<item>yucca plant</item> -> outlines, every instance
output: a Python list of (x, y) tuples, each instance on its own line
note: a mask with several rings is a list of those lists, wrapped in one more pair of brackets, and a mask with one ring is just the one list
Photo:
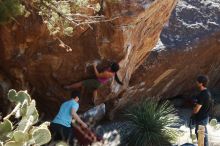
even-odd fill
[(170, 142), (171, 141), (175, 139), (177, 135), (177, 132), (176, 132), (169, 127), (170, 125), (174, 125), (178, 123), (178, 118), (175, 113), (176, 113), (176, 109), (167, 102), (161, 103), (160, 104), (154, 101), (150, 100), (145, 100), (145, 101), (135, 105), (127, 109), (123, 114), (127, 122), (126, 121), (126, 126), (122, 127), (127, 134), (122, 139), (122, 145), (135, 146), (162, 146), (171, 145)]

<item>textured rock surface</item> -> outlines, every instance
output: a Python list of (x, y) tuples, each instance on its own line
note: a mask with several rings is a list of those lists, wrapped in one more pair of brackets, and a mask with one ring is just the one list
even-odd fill
[[(179, 95), (192, 95), (193, 92), (189, 92), (194, 89), (196, 76), (200, 74), (207, 74), (210, 78), (210, 82), (209, 87), (212, 89), (219, 86), (219, 82), (220, 76), (219, 78), (220, 64), (220, 54), (219, 50), (220, 44), (220, 33), (215, 35), (211, 36), (198, 44), (198, 46), (195, 45), (192, 50), (183, 50), (161, 51), (159, 52), (153, 51), (143, 65), (141, 65), (134, 75), (131, 80), (131, 86), (142, 82), (142, 87), (140, 83), (138, 90), (143, 90), (149, 97), (153, 96), (157, 96), (172, 97)], [(132, 90), (132, 87), (129, 88)]]
[[(197, 0), (193, 1), (187, 0), (179, 0), (173, 12), (169, 21), (162, 32), (158, 44), (153, 50), (142, 65), (133, 73), (129, 87), (124, 93), (118, 105), (118, 107), (128, 101), (129, 97), (133, 100), (138, 100), (142, 97), (166, 98), (177, 97), (182, 97), (187, 98), (195, 95), (195, 80), (197, 75), (202, 74), (207, 74), (210, 78), (210, 88), (217, 102), (220, 101), (219, 91), (220, 87), (220, 79), (219, 75), (220, 67), (220, 26), (220, 1), (216, 0)], [(190, 104), (189, 102), (184, 104)]]
[[(68, 93), (63, 90), (61, 86), (67, 84), (94, 76), (90, 65), (95, 61), (105, 61), (111, 60), (120, 61), (121, 69), (120, 76), (125, 84), (123, 88), (126, 88), (132, 74), (145, 59), (148, 53), (155, 45), (158, 39), (163, 26), (168, 19), (172, 10), (175, 6), (177, 0), (157, 0), (153, 1), (149, 0), (123, 0), (118, 3), (105, 3), (104, 8), (104, 12), (108, 17), (121, 16), (112, 23), (105, 23), (93, 25), (94, 29), (77, 30), (73, 37), (69, 37), (61, 38), (64, 42), (72, 48), (72, 52), (67, 52), (65, 48), (59, 47), (59, 41), (55, 38), (50, 37), (46, 27), (41, 23), (41, 18), (33, 13), (27, 19), (19, 18), (17, 23), (10, 24), (6, 26), (0, 26), (0, 72), (0, 87), (1, 107), (0, 112), (5, 108), (5, 95), (7, 88), (24, 89), (28, 89), (29, 91), (37, 101), (39, 108), (48, 115), (54, 114), (58, 109), (60, 102), (64, 100)], [(116, 95), (122, 89), (112, 83), (112, 94), (107, 96), (111, 91), (106, 90), (101, 93), (97, 102), (103, 102)], [(82, 99), (82, 106), (87, 108), (89, 104), (87, 99), (91, 98), (86, 96), (86, 100)], [(102, 68), (104, 65), (100, 65)]]
[(166, 47), (172, 47), (177, 49), (186, 48), (190, 49), (192, 47), (191, 44), (199, 41), (209, 35), (215, 32), (220, 31), (220, 1), (218, 0), (193, 0), (195, 1), (187, 0), (181, 0), (179, 1), (178, 1), (177, 5), (172, 14), (168, 24), (166, 26), (163, 30), (161, 36), (161, 40)]

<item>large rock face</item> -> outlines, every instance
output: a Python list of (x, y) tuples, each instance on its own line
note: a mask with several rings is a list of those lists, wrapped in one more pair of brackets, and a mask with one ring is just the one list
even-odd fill
[(191, 91), (195, 90), (196, 85), (195, 82), (197, 76), (201, 74), (207, 74), (210, 78), (210, 82), (209, 86), (212, 90), (220, 86), (219, 78), (220, 64), (220, 34), (216, 34), (200, 42), (200, 44), (193, 46), (193, 50), (181, 50), (163, 51), (157, 52), (155, 51), (151, 52), (147, 60), (143, 63), (132, 77), (130, 84), (131, 87), (127, 90), (133, 90), (140, 91), (144, 92), (144, 95), (151, 97), (160, 97), (169, 98), (177, 96), (190, 95), (195, 94)]
[(210, 88), (217, 101), (220, 101), (219, 93), (220, 85), (220, 79), (219, 75), (220, 69), (220, 28), (220, 1), (216, 0), (197, 0), (193, 1), (187, 0), (179, 0), (173, 12), (169, 21), (161, 33), (160, 39), (157, 45), (149, 54), (145, 61), (133, 74), (129, 85), (130, 87), (121, 95), (121, 99), (118, 104), (118, 108), (130, 100), (140, 100), (141, 97), (152, 97), (160, 99), (164, 98), (181, 97), (186, 98), (196, 95), (195, 82), (196, 77), (200, 74), (205, 74), (209, 76), (210, 80), (209, 88)]
[[(104, 3), (104, 14), (109, 17), (120, 16), (120, 18), (108, 23), (104, 23), (93, 25), (93, 29), (77, 30), (73, 37), (67, 37), (61, 38), (66, 44), (72, 48), (72, 52), (67, 52), (65, 48), (59, 47), (58, 39), (50, 36), (47, 29), (39, 16), (33, 13), (27, 18), (18, 18), (18, 23), (12, 23), (8, 25), (0, 27), (0, 79), (0, 96), (1, 100), (0, 111), (5, 110), (6, 100), (6, 93), (9, 88), (28, 90), (37, 101), (40, 110), (49, 115), (53, 115), (57, 110), (61, 101), (65, 100), (65, 96), (69, 93), (63, 89), (62, 85), (68, 84), (94, 76), (92, 71), (91, 64), (95, 61), (103, 62), (107, 60), (119, 61), (122, 68), (120, 72), (120, 78), (122, 78), (125, 85), (122, 88), (112, 83), (112, 94), (109, 96), (110, 91), (102, 92), (96, 101), (101, 103), (116, 95), (121, 91), (127, 87), (131, 76), (136, 69), (143, 63), (148, 53), (156, 44), (163, 26), (168, 19), (172, 10), (176, 4), (176, 0), (141, 0), (137, 1), (133, 0), (125, 1), (118, 3)], [(83, 99), (82, 104), (88, 107), (89, 103), (86, 101), (91, 98), (86, 96), (86, 100)], [(101, 63), (100, 67), (105, 66)]]
[(220, 1), (216, 0), (193, 0), (195, 1), (187, 0), (180, 0), (177, 5), (173, 12), (169, 21), (168, 25), (164, 28), (160, 38), (164, 45), (165, 45), (167, 49), (168, 47), (177, 49), (186, 48), (184, 49), (189, 48), (188, 49), (192, 48), (192, 43), (198, 42), (202, 39), (203, 39), (209, 35), (218, 31), (220, 31)]

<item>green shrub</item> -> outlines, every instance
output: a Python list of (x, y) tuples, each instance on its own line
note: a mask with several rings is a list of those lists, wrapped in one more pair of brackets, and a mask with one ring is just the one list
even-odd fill
[(170, 145), (170, 141), (175, 140), (177, 133), (168, 126), (172, 125), (177, 124), (178, 120), (177, 116), (175, 114), (175, 110), (173, 106), (172, 106), (167, 102), (165, 102), (161, 104), (159, 104), (151, 100), (147, 100), (145, 101), (133, 106), (125, 111), (123, 115), (127, 121), (127, 126), (122, 127), (126, 131), (126, 135), (122, 140), (122, 145), (137, 146), (163, 146)]

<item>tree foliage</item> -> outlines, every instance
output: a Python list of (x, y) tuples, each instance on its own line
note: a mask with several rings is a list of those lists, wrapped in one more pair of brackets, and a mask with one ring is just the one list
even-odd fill
[(51, 35), (61, 36), (64, 35), (71, 36), (74, 30), (78, 27), (82, 28), (86, 26), (92, 28), (90, 24), (97, 23), (103, 21), (109, 21), (113, 19), (108, 20), (102, 15), (98, 14), (101, 8), (100, 0), (0, 0), (0, 24), (4, 24), (13, 20), (15, 20), (15, 17), (20, 15), (27, 14), (24, 16), (28, 16), (33, 10), (39, 14), (42, 18), (44, 23), (46, 24)]
[(20, 15), (24, 14), (25, 7), (21, 4), (19, 0), (0, 0), (0, 24), (7, 24), (5, 23), (12, 21), (10, 20), (15, 20), (15, 17)]
[(73, 31), (76, 27), (85, 25), (89, 26), (92, 23), (99, 21), (105, 17), (101, 16), (100, 16), (96, 14), (100, 9), (100, 7), (99, 2), (92, 3), (87, 0), (76, 0), (72, 1), (64, 0), (56, 1), (58, 0), (39, 0), (34, 3), (36, 4), (39, 9), (39, 15), (41, 15), (45, 24), (47, 24), (49, 31), (50, 29), (51, 35), (64, 35), (71, 36)]

